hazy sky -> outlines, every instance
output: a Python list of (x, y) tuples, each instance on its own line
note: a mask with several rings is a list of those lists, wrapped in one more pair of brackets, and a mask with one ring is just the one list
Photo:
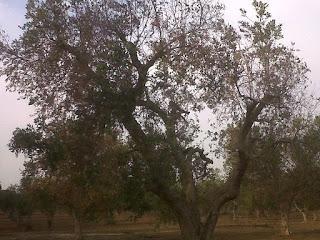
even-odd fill
[[(11, 137), (13, 130), (17, 127), (24, 127), (27, 123), (32, 122), (32, 109), (25, 101), (17, 100), (19, 96), (16, 94), (5, 91), (5, 84), (2, 78), (0, 81), (0, 156), (0, 182), (3, 187), (7, 187), (8, 185), (17, 183), (20, 178), (20, 169), (22, 169), (23, 161), (23, 157), (16, 158), (8, 149), (7, 145)], [(24, 12), (25, 14), (24, 6), (26, 1), (22, 0), (0, 0), (0, 28), (5, 30), (11, 38), (17, 37), (20, 31), (19, 30), (18, 25), (22, 25), (24, 21)]]
[[(273, 16), (278, 22), (283, 24), (284, 35), (287, 42), (295, 42), (297, 47), (302, 51), (298, 54), (305, 59), (311, 69), (310, 78), (313, 83), (313, 89), (315, 93), (319, 93), (320, 85), (319, 76), (320, 78), (320, 66), (319, 62), (320, 50), (320, 46), (319, 42), (320, 38), (320, 14), (320, 0), (267, 0), (270, 6), (270, 10)], [(3, 79), (0, 80), (0, 101), (1, 105), (0, 110), (0, 182), (5, 187), (11, 184), (19, 183), (20, 175), (20, 171), (23, 165), (23, 157), (17, 158), (8, 149), (7, 145), (11, 137), (13, 130), (17, 127), (23, 127), (32, 122), (32, 109), (24, 100), (17, 100), (19, 96), (17, 94), (6, 92)], [(4, 29), (11, 38), (17, 37), (20, 32), (18, 26), (23, 24), (24, 20), (25, 6), (26, 0), (0, 0), (0, 29)], [(226, 18), (235, 24), (240, 17), (239, 8), (251, 9), (251, 0), (221, 0), (226, 6)]]

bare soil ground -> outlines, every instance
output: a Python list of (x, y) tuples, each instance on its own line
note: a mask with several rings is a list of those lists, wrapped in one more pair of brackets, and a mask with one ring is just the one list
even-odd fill
[[(272, 232), (265, 231), (262, 229), (258, 231), (255, 229), (246, 229), (246, 232), (241, 229), (233, 228), (230, 232), (230, 230), (225, 231), (220, 229), (216, 235), (216, 240), (281, 240), (320, 240), (320, 232), (307, 232), (295, 233), (290, 237), (282, 237)], [(86, 233), (84, 239), (87, 240), (180, 240), (178, 232), (172, 232), (168, 233), (164, 232), (159, 233), (137, 234), (132, 233), (132, 234), (125, 233), (121, 234), (99, 233)], [(31, 232), (27, 233), (18, 233), (4, 234), (0, 235), (0, 240), (66, 240), (73, 239), (73, 235), (69, 233), (58, 233)]]
[[(290, 226), (292, 234), (290, 237), (284, 237), (279, 235), (279, 222), (276, 218), (262, 219), (258, 220), (252, 217), (242, 217), (233, 222), (230, 216), (222, 216), (219, 222), (216, 232), (216, 240), (320, 240), (320, 221), (310, 221), (307, 223), (301, 223), (301, 219), (297, 216), (291, 219)], [(84, 240), (180, 240), (178, 228), (176, 225), (161, 225), (160, 228), (156, 228), (154, 217), (147, 216), (134, 222), (133, 222), (126, 216), (118, 216), (116, 224), (107, 224), (103, 223), (93, 224), (84, 224)], [(46, 219), (40, 214), (35, 214), (32, 218), (32, 224), (34, 229), (30, 232), (18, 232), (13, 223), (0, 214), (0, 240), (73, 240), (72, 227), (72, 220), (67, 214), (60, 214), (55, 218), (53, 231), (49, 232), (45, 230), (46, 224)]]

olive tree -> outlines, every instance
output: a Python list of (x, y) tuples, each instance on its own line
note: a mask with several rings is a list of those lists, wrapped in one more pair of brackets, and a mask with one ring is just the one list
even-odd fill
[(45, 178), (37, 178), (28, 176), (24, 176), (20, 181), (21, 185), (20, 187), (22, 188), (24, 193), (29, 197), (31, 202), (33, 203), (34, 209), (38, 210), (46, 216), (47, 220), (47, 229), (51, 232), (53, 225), (53, 220), (56, 212), (58, 208), (58, 202), (55, 195), (51, 192), (50, 181)]
[[(262, 128), (254, 127), (253, 136), (251, 156), (252, 160), (249, 165), (240, 196), (240, 200), (245, 200), (249, 197), (251, 201), (248, 207), (263, 212), (272, 212), (280, 215), (280, 232), (285, 235), (289, 235), (289, 215), (294, 206), (300, 212), (305, 223), (307, 221), (306, 208), (315, 209), (317, 205), (318, 194), (315, 190), (319, 183), (318, 179), (319, 171), (319, 148), (317, 142), (319, 132), (318, 125), (318, 117), (312, 118), (308, 119), (298, 118), (291, 120), (288, 118), (286, 124), (286, 131), (280, 131), (275, 127), (266, 134)], [(228, 161), (232, 161), (231, 157)]]
[[(295, 50), (282, 44), (281, 25), (277, 25), (267, 10), (267, 4), (257, 1), (252, 2), (257, 15), (254, 21), (248, 20), (243, 9), (244, 20), (239, 24), (239, 30), (226, 23), (222, 17), (222, 6), (209, 1), (151, 0), (129, 0), (125, 1), (109, 0), (87, 1), (65, 0), (28, 0), (26, 19), (22, 36), (11, 43), (2, 40), (1, 46), (2, 72), (6, 77), (9, 89), (17, 91), (30, 101), (48, 122), (76, 118), (84, 114), (91, 115), (120, 133), (124, 142), (131, 145), (139, 160), (132, 163), (138, 166), (145, 191), (155, 194), (171, 209), (180, 225), (182, 238), (186, 240), (206, 240), (212, 237), (221, 207), (238, 195), (241, 183), (250, 158), (250, 139), (252, 126), (258, 124), (267, 128), (270, 122), (280, 121), (300, 100), (306, 79), (307, 66), (295, 55)], [(236, 157), (228, 177), (223, 186), (206, 191), (207, 195), (202, 197), (211, 207), (201, 215), (197, 185), (210, 176), (213, 161), (206, 154), (206, 150), (196, 143), (197, 137), (202, 134), (198, 119), (203, 108), (222, 113), (226, 121), (238, 126), (235, 151)]]

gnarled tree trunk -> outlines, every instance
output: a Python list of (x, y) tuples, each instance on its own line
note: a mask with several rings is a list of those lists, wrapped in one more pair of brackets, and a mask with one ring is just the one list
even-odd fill
[(181, 233), (181, 236), (183, 240), (200, 240), (200, 226), (194, 225), (191, 220), (185, 219), (181, 219), (183, 220), (179, 220), (179, 224)]
[(184, 240), (213, 240), (213, 236), (216, 225), (218, 218), (218, 214), (213, 214), (215, 215), (209, 216), (210, 220), (205, 223), (200, 222), (202, 221), (195, 222), (190, 219), (183, 217), (183, 219), (179, 220), (179, 224), (181, 232), (181, 238)]
[[(212, 240), (214, 229), (215, 229), (221, 207), (226, 203), (236, 198), (240, 191), (240, 186), (250, 158), (248, 152), (248, 140), (252, 127), (258, 116), (266, 104), (263, 98), (260, 102), (254, 102), (247, 107), (247, 112), (239, 131), (237, 148), (239, 159), (234, 164), (228, 180), (227, 180), (223, 189), (219, 190), (219, 194), (211, 197), (212, 206), (208, 211), (205, 222), (201, 222), (200, 210), (198, 202), (198, 197), (193, 169), (192, 154), (197, 153), (201, 156), (204, 153), (196, 149), (183, 149), (177, 140), (175, 134), (175, 125), (172, 118), (152, 103), (149, 103), (162, 117), (166, 125), (167, 135), (166, 141), (170, 146), (167, 150), (171, 153), (170, 158), (175, 160), (171, 162), (179, 170), (179, 183), (181, 187), (181, 191), (177, 191), (166, 183), (166, 179), (159, 178), (159, 165), (156, 161), (160, 158), (153, 150), (156, 148), (150, 143), (149, 139), (132, 113), (125, 112), (119, 113), (121, 121), (137, 145), (144, 159), (148, 163), (151, 173), (150, 186), (150, 190), (166, 203), (174, 212), (180, 225), (182, 240)], [(135, 111), (133, 107), (127, 110)], [(140, 79), (143, 83), (145, 76)], [(201, 157), (206, 161), (205, 156)], [(148, 105), (148, 102), (143, 103)]]

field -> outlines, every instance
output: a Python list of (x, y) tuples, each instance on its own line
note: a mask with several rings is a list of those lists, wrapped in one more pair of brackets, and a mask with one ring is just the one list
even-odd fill
[[(307, 223), (302, 223), (298, 215), (291, 220), (290, 226), (292, 234), (290, 237), (279, 236), (279, 222), (276, 218), (262, 219), (258, 220), (252, 217), (241, 217), (233, 222), (230, 216), (222, 216), (219, 222), (216, 233), (216, 240), (283, 240), (287, 239), (294, 240), (320, 240), (320, 221), (310, 221)], [(177, 225), (160, 225), (160, 227), (155, 224), (155, 219), (151, 216), (146, 216), (133, 222), (128, 215), (119, 215), (115, 224), (96, 223), (96, 224), (88, 223), (84, 225), (84, 230), (85, 240), (176, 240), (180, 240)], [(56, 216), (54, 220), (54, 228), (52, 232), (46, 231), (46, 219), (42, 214), (38, 213), (33, 215), (30, 220), (33, 227), (32, 231), (24, 232), (17, 231), (15, 225), (2, 214), (0, 214), (0, 240), (64, 240), (73, 239), (72, 230), (72, 220), (68, 215), (61, 213)]]

